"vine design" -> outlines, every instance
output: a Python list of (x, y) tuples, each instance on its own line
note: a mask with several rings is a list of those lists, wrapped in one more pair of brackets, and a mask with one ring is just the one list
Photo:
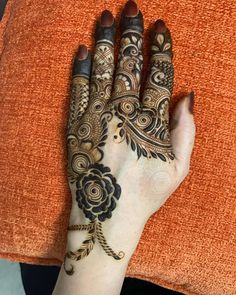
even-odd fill
[(114, 137), (114, 141), (118, 143), (124, 140), (130, 145), (132, 150), (136, 152), (139, 159), (142, 156), (149, 158), (158, 158), (164, 161), (175, 159), (171, 147), (169, 130), (168, 126), (169, 118), (168, 110), (170, 97), (171, 96), (173, 80), (173, 67), (171, 61), (171, 42), (169, 34), (156, 34), (152, 48), (152, 56), (149, 76), (144, 94), (143, 105), (141, 106), (138, 99), (139, 95), (139, 88), (141, 77), (141, 72), (143, 65), (143, 60), (141, 52), (142, 48), (142, 34), (136, 31), (128, 30), (124, 32), (121, 42), (118, 70), (115, 80), (114, 94), (112, 98), (114, 106), (115, 114), (121, 121), (117, 126), (117, 131)]
[(73, 225), (68, 226), (69, 231), (79, 230), (88, 232), (87, 236), (77, 251), (68, 251), (65, 256), (64, 263), (64, 269), (68, 275), (73, 275), (75, 266), (66, 267), (67, 259), (77, 261), (89, 255), (92, 251), (96, 238), (106, 254), (118, 260), (123, 258), (125, 254), (122, 250), (117, 253), (109, 246), (103, 233), (102, 222), (112, 217), (112, 212), (116, 207), (121, 195), (121, 188), (109, 167), (104, 166), (102, 162), (104, 155), (103, 149), (107, 141), (109, 124), (114, 117), (118, 117), (119, 121), (116, 127), (116, 132), (113, 138), (114, 142), (119, 143), (125, 141), (137, 155), (138, 159), (142, 157), (149, 159), (154, 158), (166, 162), (175, 159), (172, 150), (168, 126), (169, 120), (169, 104), (173, 86), (172, 43), (168, 29), (162, 33), (156, 33), (153, 41), (149, 73), (144, 93), (142, 105), (139, 100), (139, 95), (143, 62), (142, 52), (143, 40), (142, 17), (140, 13), (132, 19), (123, 19), (132, 27), (123, 31), (122, 36), (117, 69), (113, 87), (114, 59), (114, 41), (109, 28), (98, 28), (97, 35), (101, 39), (97, 40), (90, 81), (89, 75), (88, 61), (80, 62), (80, 71), (84, 65), (83, 74), (79, 71), (73, 75), (70, 109), (67, 138), (68, 148), (68, 176), (71, 186), (75, 189), (77, 205), (89, 220), (89, 224)]
[(113, 176), (109, 167), (104, 166), (101, 162), (103, 158), (103, 147), (106, 143), (108, 135), (108, 124), (111, 120), (113, 116), (112, 112), (106, 108), (106, 102), (111, 95), (112, 85), (112, 80), (114, 69), (114, 57), (112, 44), (108, 40), (97, 43), (91, 80), (90, 93), (88, 91), (88, 77), (79, 74), (73, 76), (70, 113), (67, 138), (69, 163), (68, 168), (68, 176), (70, 184), (75, 186), (76, 192), (76, 200), (80, 209), (82, 210), (86, 218), (90, 220), (90, 224), (76, 225), (69, 226), (68, 230), (88, 230), (88, 236), (77, 251), (68, 251), (65, 256), (64, 263), (64, 269), (68, 275), (74, 274), (74, 267), (71, 263), (70, 268), (66, 268), (66, 259), (77, 261), (87, 256), (92, 251), (96, 237), (99, 242), (106, 253), (116, 259), (120, 259), (124, 257), (124, 252), (120, 251), (117, 255), (108, 244), (104, 236), (101, 223), (112, 216), (112, 211), (116, 208), (116, 204), (120, 197), (121, 193), (121, 188)]

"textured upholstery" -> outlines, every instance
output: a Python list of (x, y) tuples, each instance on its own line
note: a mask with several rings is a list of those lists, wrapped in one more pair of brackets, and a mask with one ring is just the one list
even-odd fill
[[(183, 0), (155, 1), (138, 1), (144, 14), (146, 29), (157, 18), (163, 18), (171, 30), (174, 44), (174, 61), (175, 71), (174, 102), (180, 93), (195, 90), (196, 95), (195, 116), (197, 128), (196, 141), (191, 163), (191, 170), (187, 178), (161, 209), (151, 217), (146, 226), (137, 249), (128, 267), (127, 276), (141, 278), (169, 288), (189, 294), (220, 295), (236, 295), (236, 213), (235, 174), (236, 167), (235, 138), (236, 105), (235, 101), (236, 79), (235, 67), (236, 63), (235, 16), (235, 4), (233, 0), (215, 0), (207, 1)], [(71, 202), (66, 176), (66, 164), (65, 131), (67, 118), (72, 57), (80, 43), (88, 44), (92, 49), (93, 43), (91, 35), (95, 20), (103, 9), (109, 9), (115, 14), (119, 13), (124, 2), (120, 0), (87, 1), (67, 0), (69, 1), (9, 0), (0, 27), (0, 229), (0, 257), (30, 263), (59, 264), (63, 256), (66, 239), (66, 230)], [(147, 58), (147, 46), (145, 48)]]

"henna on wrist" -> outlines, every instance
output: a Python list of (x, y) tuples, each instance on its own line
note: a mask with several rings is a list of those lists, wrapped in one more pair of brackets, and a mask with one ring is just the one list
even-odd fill
[(75, 267), (71, 264), (67, 269), (67, 259), (77, 261), (87, 256), (92, 251), (96, 239), (107, 254), (117, 260), (122, 259), (125, 254), (122, 250), (117, 254), (108, 244), (103, 233), (102, 222), (112, 217), (112, 212), (116, 208), (122, 193), (122, 189), (110, 168), (103, 164), (104, 150), (108, 137), (109, 126), (114, 118), (118, 119), (116, 126), (116, 132), (113, 137), (113, 141), (118, 144), (126, 142), (137, 155), (138, 159), (143, 156), (146, 160), (153, 158), (166, 162), (170, 162), (174, 159), (169, 132), (169, 105), (173, 84), (172, 45), (170, 33), (163, 20), (158, 20), (153, 27), (153, 43), (151, 49), (150, 67), (142, 103), (139, 98), (143, 60), (142, 50), (143, 44), (143, 17), (134, 1), (128, 1), (122, 14), (121, 22), (122, 32), (117, 68), (113, 87), (115, 22), (111, 13), (107, 10), (102, 13), (100, 20), (97, 24), (95, 37), (96, 41), (95, 53), (91, 69), (91, 56), (82, 45), (74, 62), (69, 122), (67, 135), (68, 151), (68, 175), (71, 188), (75, 193), (78, 206), (83, 212), (84, 216), (89, 220), (89, 224), (69, 225), (68, 230), (80, 230), (87, 231), (87, 237), (77, 251), (68, 251), (65, 256), (64, 267), (67, 274), (72, 275)]

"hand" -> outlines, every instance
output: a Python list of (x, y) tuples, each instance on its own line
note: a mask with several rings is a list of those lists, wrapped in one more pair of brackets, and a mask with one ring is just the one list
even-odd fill
[[(72, 260), (80, 260), (90, 253), (96, 243), (113, 259), (120, 260), (126, 255), (131, 257), (146, 222), (151, 215), (156, 212), (183, 180), (188, 172), (195, 130), (191, 109), (193, 105), (193, 93), (181, 100), (173, 115), (171, 131), (169, 125), (169, 106), (173, 84), (172, 43), (170, 33), (163, 20), (158, 20), (153, 27), (153, 31), (149, 70), (142, 97), (140, 94), (141, 78), (143, 63), (143, 16), (133, 1), (129, 1), (123, 12), (121, 22), (121, 30), (122, 34), (116, 71), (114, 76), (114, 47), (115, 23), (112, 14), (108, 11), (104, 11), (97, 25), (95, 38), (96, 42), (95, 53), (93, 58), (85, 46), (81, 45), (74, 62), (71, 100), (67, 139), (69, 160), (68, 169), (69, 182), (72, 194), (72, 208), (69, 230), (83, 230), (88, 236), (81, 239), (73, 233), (68, 238), (76, 241), (78, 251), (67, 251), (66, 258)], [(74, 274), (73, 266), (64, 268), (68, 274)]]

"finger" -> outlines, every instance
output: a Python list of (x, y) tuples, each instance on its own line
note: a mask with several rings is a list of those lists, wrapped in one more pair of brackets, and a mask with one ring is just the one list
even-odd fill
[(91, 55), (88, 51), (87, 47), (84, 45), (80, 45), (76, 56), (74, 60), (73, 68), (72, 73), (72, 85), (71, 92), (70, 107), (69, 116), (68, 129), (70, 133), (78, 122), (84, 113), (88, 105), (89, 97), (89, 81), (91, 65)]
[(114, 18), (110, 11), (106, 10), (102, 12), (100, 20), (97, 24), (96, 31), (95, 39), (96, 43), (95, 52), (93, 63), (91, 81), (90, 100), (89, 107), (92, 113), (99, 113), (103, 111), (105, 104), (111, 96), (114, 68), (114, 45), (115, 29), (115, 25)]
[(177, 167), (179, 168), (182, 175), (185, 176), (189, 169), (190, 159), (194, 142), (195, 136), (195, 127), (193, 115), (194, 95), (192, 91), (188, 96), (184, 97), (177, 105), (173, 113), (170, 126), (171, 130), (170, 134), (171, 138), (172, 146), (175, 157), (178, 163)]
[(143, 39), (143, 17), (141, 12), (134, 1), (128, 1), (122, 13), (121, 22), (121, 30), (122, 34), (121, 38), (119, 54), (114, 84), (114, 90), (112, 96), (113, 102), (118, 103), (123, 100), (138, 103), (140, 86), (141, 75), (141, 71), (143, 66), (143, 57), (142, 53)]
[(157, 110), (157, 115), (161, 120), (162, 124), (164, 125), (168, 124), (169, 118), (169, 104), (173, 86), (173, 77), (172, 50), (172, 44), (170, 32), (162, 20), (157, 20), (154, 26), (153, 38), (151, 50), (151, 55), (149, 72), (146, 83), (144, 92), (143, 101), (143, 105)]

